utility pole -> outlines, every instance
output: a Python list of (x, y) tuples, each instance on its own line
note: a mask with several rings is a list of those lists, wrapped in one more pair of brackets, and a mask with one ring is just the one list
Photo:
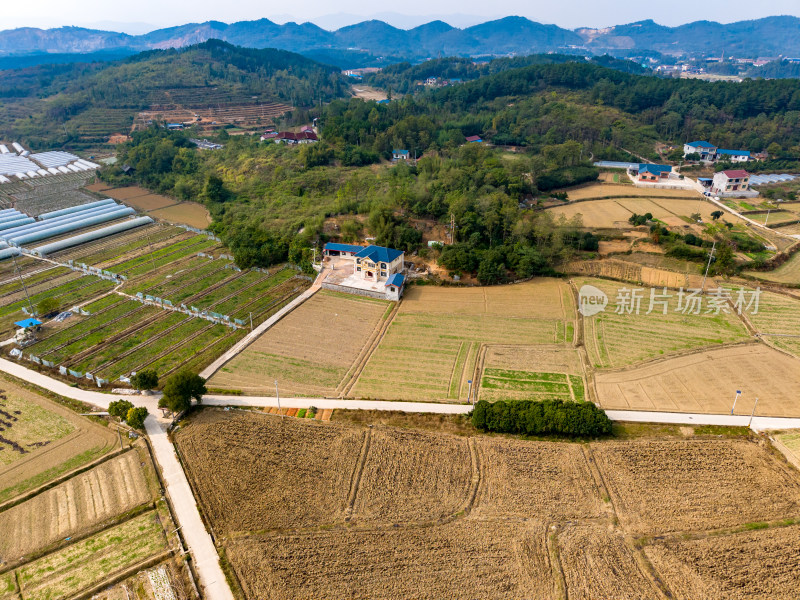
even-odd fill
[(455, 218), (454, 213), (451, 213), (450, 218), (450, 245), (454, 244), (455, 226)]
[(468, 399), (467, 397), (468, 402), (472, 402), (472, 380), (468, 380), (469, 387), (468, 390)]
[(741, 394), (741, 391), (737, 389), (735, 398), (731, 411), (731, 415), (733, 415), (737, 400), (738, 400)]
[(708, 263), (704, 275), (701, 288), (701, 294), (703, 294), (705, 289), (705, 285), (708, 274), (714, 253), (715, 249), (716, 241), (713, 241), (712, 248), (710, 253)]
[(279, 410), (279, 413), (283, 419), (284, 416), (281, 410), (280, 403), (279, 393), (278, 388), (278, 383), (277, 379), (274, 381), (275, 385), (277, 402)]
[(751, 426), (755, 411), (756, 411), (757, 401), (758, 403), (758, 398), (756, 398), (751, 414), (750, 419), (748, 423), (748, 428), (752, 427)]
[(768, 221), (771, 210), (772, 209), (768, 209), (768, 210), (765, 221), (764, 226), (767, 226)]
[(253, 330), (253, 325), (252, 316), (252, 312), (249, 312), (250, 325), (251, 333)]
[(15, 269), (17, 273), (24, 290), (29, 306), (31, 312), (31, 316), (36, 316), (27, 288), (18, 266), (15, 255), (11, 255), (14, 263)]

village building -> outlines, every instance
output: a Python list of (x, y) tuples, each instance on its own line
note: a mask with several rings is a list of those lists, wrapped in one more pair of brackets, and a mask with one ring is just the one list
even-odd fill
[(475, 136), (470, 136), (466, 137), (466, 142), (471, 143), (482, 143), (483, 141), (481, 137), (477, 135), (473, 135)]
[(394, 149), (392, 152), (392, 161), (404, 160), (408, 161), (410, 156), (408, 150), (404, 149)]
[(375, 245), (365, 246), (336, 243), (329, 243), (324, 246), (323, 252), (324, 260), (331, 270), (323, 283), (324, 288), (378, 298), (393, 300), (399, 300), (404, 290), (405, 277), (403, 273), (405, 266), (403, 251)]
[(279, 132), (277, 136), (273, 138), (276, 143), (285, 143), (290, 145), (299, 144), (306, 144), (318, 142), (317, 134), (312, 131), (302, 131), (298, 133), (290, 132)]
[(742, 195), (746, 196), (754, 194), (749, 188), (749, 180), (750, 176), (747, 171), (739, 169), (740, 170), (728, 170), (717, 173), (714, 175), (711, 186), (711, 192), (720, 196), (733, 196)]
[(750, 151), (740, 150), (718, 149), (715, 157), (717, 161), (723, 160), (728, 160), (731, 162), (747, 162), (751, 160), (751, 155)]
[(638, 168), (636, 174), (637, 180), (641, 182), (658, 182), (669, 177), (672, 171), (672, 167), (668, 165), (662, 165), (643, 163), (638, 165)]
[(717, 147), (705, 141), (696, 141), (684, 144), (684, 157), (690, 154), (700, 154), (700, 160), (707, 161), (713, 161), (717, 151)]

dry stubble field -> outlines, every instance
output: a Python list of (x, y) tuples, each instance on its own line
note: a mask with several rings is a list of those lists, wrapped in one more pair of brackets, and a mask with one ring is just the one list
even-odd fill
[(744, 392), (736, 404), (735, 413), (749, 416), (758, 397), (757, 414), (765, 416), (800, 417), (800, 361), (763, 344), (746, 344), (727, 348), (715, 349), (660, 361), (624, 370), (596, 374), (596, 386), (599, 404), (603, 409), (648, 410), (718, 414), (730, 413), (737, 390)]
[[(393, 427), (311, 422), (252, 412), (205, 409), (178, 432), (177, 443), (203, 507), (248, 598), (270, 599), (431, 598), (563, 598), (565, 589), (569, 598), (641, 598), (790, 599), (797, 590), (788, 583), (800, 557), (800, 538), (791, 524), (800, 518), (800, 477), (758, 439), (711, 436), (643, 438), (585, 444), (528, 441), (498, 436), (461, 436)], [(735, 550), (740, 543), (748, 549), (746, 557), (764, 571), (747, 566)], [(742, 531), (764, 521), (770, 532)], [(231, 459), (220, 462), (223, 447), (233, 447)], [(742, 583), (750, 579), (752, 595), (742, 595)], [(693, 565), (708, 564), (704, 572)]]
[(393, 304), (385, 301), (322, 290), (278, 322), (214, 375), (208, 384), (215, 388), (236, 389), (252, 395), (274, 393), (273, 380), (278, 379), (282, 394), (300, 396), (320, 396), (333, 395), (342, 387), (362, 352), (366, 350)]

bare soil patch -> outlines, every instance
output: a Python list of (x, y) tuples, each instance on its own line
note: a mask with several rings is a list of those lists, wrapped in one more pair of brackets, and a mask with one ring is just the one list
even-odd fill
[(679, 441), (610, 442), (592, 444), (593, 453), (613, 500), (623, 527), (630, 531), (645, 534), (730, 527), (751, 521), (764, 521), (800, 514), (800, 488), (795, 475), (762, 446), (752, 441), (687, 439)]
[(162, 195), (154, 194), (148, 194), (143, 196), (137, 196), (126, 200), (126, 204), (138, 209), (146, 212), (155, 210), (178, 204), (177, 200)]
[(124, 201), (134, 198), (146, 196), (152, 194), (149, 190), (136, 186), (127, 186), (129, 187), (115, 188), (106, 188), (104, 191), (105, 194), (114, 199)]
[(184, 224), (193, 227), (201, 229), (205, 229), (212, 221), (210, 214), (204, 206), (198, 203), (192, 202), (181, 202), (181, 203), (156, 210), (150, 212), (151, 215), (159, 219), (172, 223)]
[(690, 190), (649, 188), (637, 187), (632, 185), (601, 183), (596, 183), (568, 190), (569, 200), (577, 200), (589, 198), (606, 198), (616, 196), (634, 196), (668, 198), (697, 198), (701, 196), (698, 192)]

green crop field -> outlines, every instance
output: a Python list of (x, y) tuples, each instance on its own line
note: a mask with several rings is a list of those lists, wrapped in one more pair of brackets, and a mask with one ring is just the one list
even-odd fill
[[(616, 314), (615, 309), (618, 290), (627, 286), (594, 279), (581, 279), (575, 283), (579, 288), (586, 284), (594, 286), (605, 292), (609, 299), (609, 304), (605, 311), (591, 317), (584, 317), (585, 331), (585, 344), (593, 365), (599, 368), (613, 368), (631, 365), (668, 354), (746, 340), (749, 336), (741, 320), (733, 313), (706, 313), (706, 303), (699, 314), (688, 314), (678, 311), (678, 295), (675, 291), (667, 301), (667, 314), (663, 314), (663, 308), (657, 304), (651, 314), (646, 314), (650, 307), (650, 289), (644, 290), (639, 314)], [(664, 291), (656, 288), (655, 293), (659, 294)]]
[(352, 391), (352, 396), (368, 398), (423, 400), (447, 400), (466, 399), (468, 388), (466, 381), (474, 370), (480, 344), (548, 344), (571, 341), (571, 332), (563, 320), (509, 317), (493, 314), (478, 315), (405, 313), (401, 311), (395, 317), (382, 340), (372, 355)]
[(0, 575), (0, 600), (17, 600), (19, 597), (16, 591), (16, 582), (14, 572), (12, 571)]
[(16, 569), (23, 597), (27, 600), (52, 600), (71, 597), (95, 585), (119, 572), (167, 549), (167, 543), (163, 529), (155, 512), (148, 512), (117, 526), (63, 548)]
[(582, 377), (560, 373), (542, 373), (504, 369), (488, 368), (483, 371), (480, 392), (480, 399), (493, 401), (503, 399), (507, 400), (522, 399), (549, 399), (574, 400), (579, 401), (585, 398), (583, 382)]

